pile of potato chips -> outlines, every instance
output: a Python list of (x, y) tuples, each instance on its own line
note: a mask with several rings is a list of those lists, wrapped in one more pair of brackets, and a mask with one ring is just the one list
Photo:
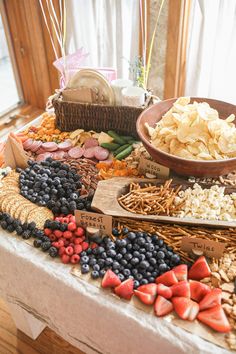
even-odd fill
[(235, 117), (232, 113), (226, 120), (220, 119), (217, 110), (210, 107), (208, 103), (204, 102), (190, 104), (190, 97), (181, 97), (174, 103), (172, 108), (167, 112), (157, 124), (155, 128), (150, 127), (146, 122), (146, 126), (151, 139), (151, 143), (157, 148), (163, 151), (186, 159), (199, 160), (219, 160), (236, 157), (236, 128), (233, 122)]

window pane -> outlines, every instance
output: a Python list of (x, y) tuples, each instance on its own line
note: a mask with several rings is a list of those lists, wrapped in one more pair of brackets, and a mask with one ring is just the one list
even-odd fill
[(16, 83), (15, 75), (14, 74), (12, 62), (10, 57), (8, 45), (4, 28), (1, 13), (0, 15), (0, 93), (1, 91), (0, 98), (0, 116), (6, 112), (10, 110), (20, 103), (21, 100), (19, 94)]

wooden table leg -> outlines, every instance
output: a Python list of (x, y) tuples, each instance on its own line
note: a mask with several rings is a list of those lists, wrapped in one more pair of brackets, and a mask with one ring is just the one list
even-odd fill
[(14, 321), (17, 328), (18, 329), (34, 340), (39, 336), (46, 326), (45, 324), (36, 318), (31, 314), (19, 306), (8, 302), (7, 304), (12, 317)]

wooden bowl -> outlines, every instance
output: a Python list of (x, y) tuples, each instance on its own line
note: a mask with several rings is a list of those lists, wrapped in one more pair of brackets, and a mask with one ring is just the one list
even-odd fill
[[(162, 117), (173, 105), (177, 98), (165, 100), (152, 106), (144, 111), (139, 117), (136, 124), (137, 132), (142, 142), (146, 149), (155, 161), (167, 167), (181, 175), (191, 176), (214, 177), (227, 174), (236, 170), (236, 158), (232, 158), (223, 160), (213, 160), (209, 161), (203, 160), (191, 160), (172, 155), (155, 148), (150, 142), (150, 138), (144, 123), (148, 123), (151, 127), (155, 127), (155, 125)], [(236, 115), (236, 106), (225, 102), (206, 98), (192, 97), (191, 102), (195, 101), (200, 102), (207, 102), (210, 106), (218, 111), (220, 118), (225, 119), (232, 113)], [(236, 124), (236, 119), (233, 123)]]

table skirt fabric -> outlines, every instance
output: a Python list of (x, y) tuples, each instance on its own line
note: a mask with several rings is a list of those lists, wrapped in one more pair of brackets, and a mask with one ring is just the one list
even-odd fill
[(63, 264), (58, 260), (53, 260), (48, 256), (20, 239), (1, 230), (0, 237), (0, 296), (8, 302), (18, 305), (33, 315), (69, 342), (87, 353), (134, 354), (156, 354), (161, 353), (170, 354), (189, 353), (194, 354), (205, 353), (224, 354), (229, 352), (202, 339), (164, 320), (158, 318), (135, 307), (130, 303), (119, 299), (113, 295), (109, 291), (105, 291), (84, 279), (76, 277), (70, 274), (71, 267)]

